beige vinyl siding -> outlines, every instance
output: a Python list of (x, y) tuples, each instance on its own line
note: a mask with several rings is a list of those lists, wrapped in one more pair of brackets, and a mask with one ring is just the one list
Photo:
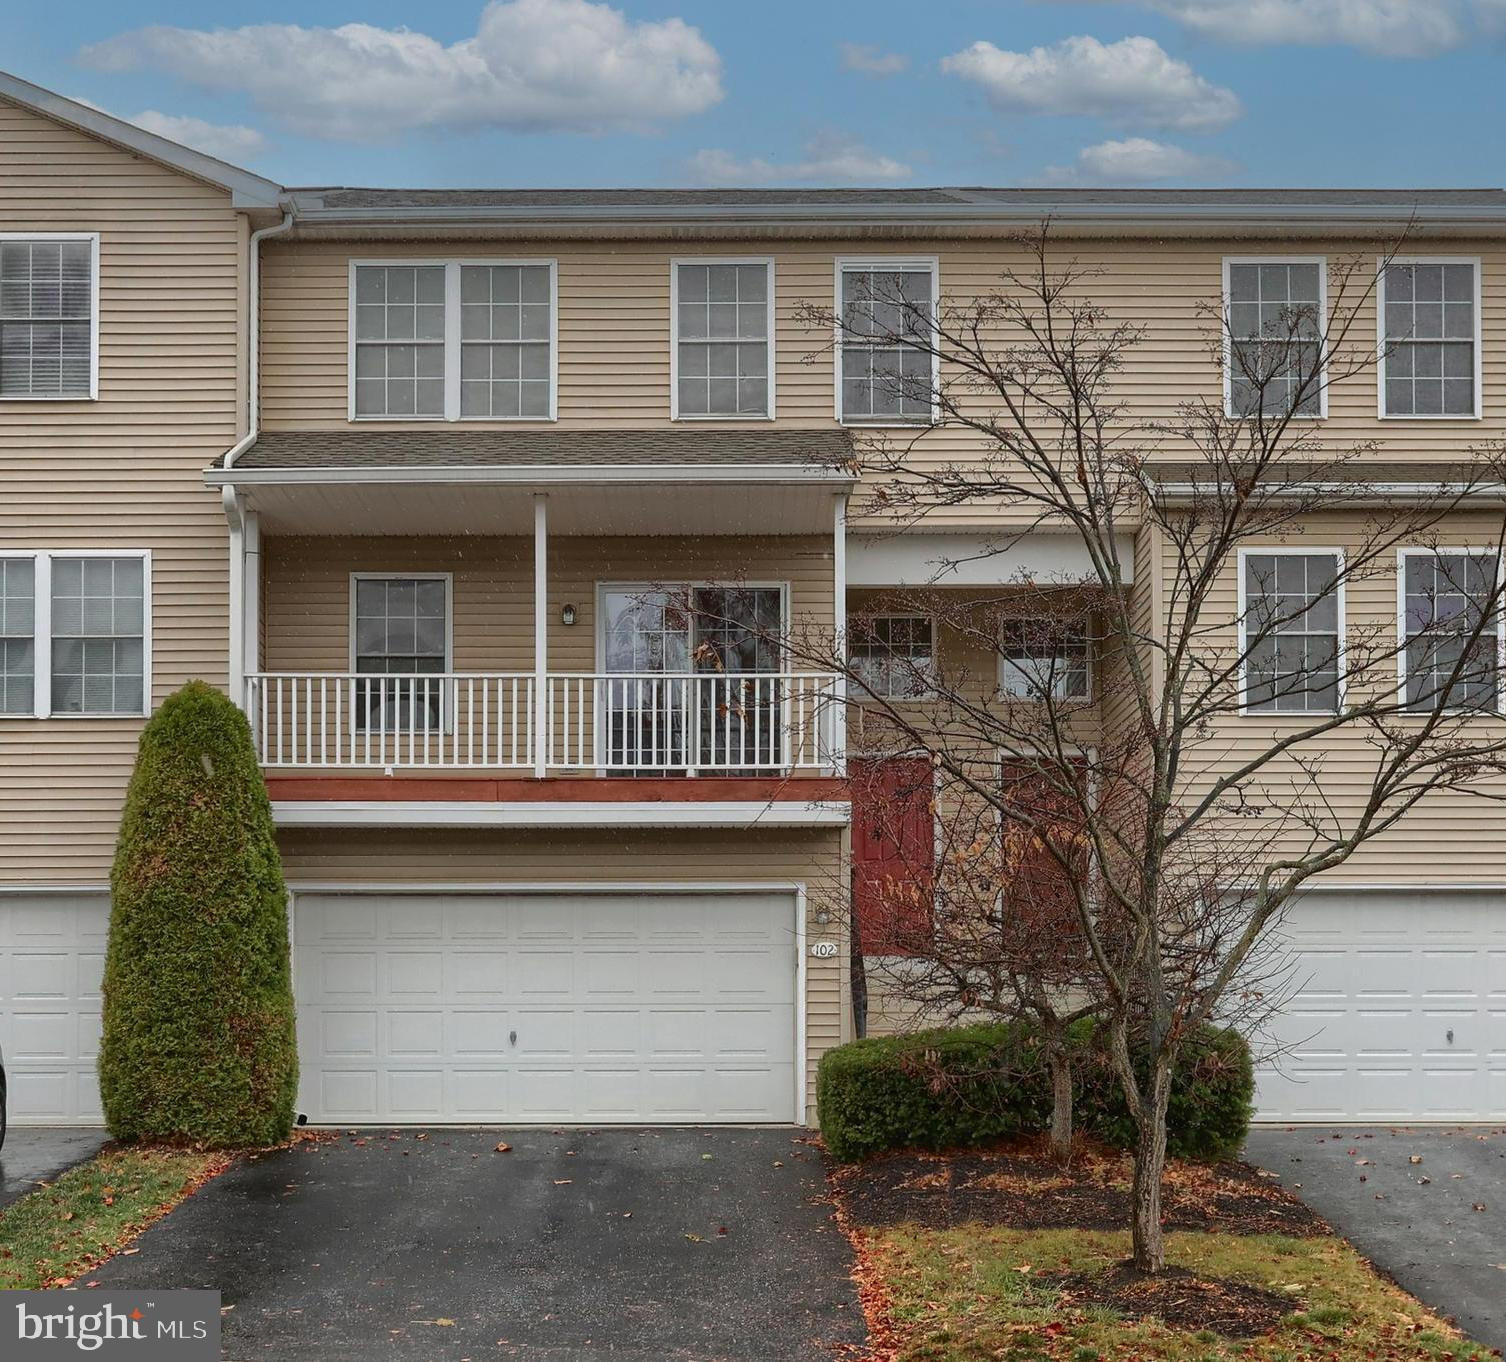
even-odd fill
[[(579, 830), (383, 831), (284, 830), (279, 836), (286, 876), (295, 892), (337, 885), (490, 885), (569, 883), (803, 884), (807, 890), (807, 942), (840, 934), (840, 915), (823, 924), (816, 919), (841, 881), (841, 836), (833, 831), (741, 830), (732, 833), (709, 830), (677, 830), (672, 832)], [(815, 1121), (815, 1066), (823, 1052), (840, 1041), (847, 1001), (841, 990), (843, 952), (825, 961), (806, 953), (807, 1119)]]
[[(244, 379), (238, 359), (246, 226), (223, 192), (0, 100), (0, 231), (99, 232), (99, 400), (0, 402), (0, 549), (148, 549), (152, 552), (154, 701), (195, 675), (223, 685), (227, 666), (227, 531), (217, 496), (202, 485), (201, 470), (236, 439)], [(105, 878), (141, 720), (0, 718), (0, 884), (97, 883)]]
[[(348, 671), (350, 573), (452, 572), (454, 664), (455, 671), (527, 672), (533, 669), (533, 540), (468, 536), (463, 538), (330, 537), (268, 538), (264, 544), (263, 591), (266, 671)], [(551, 538), (549, 565), (549, 668), (564, 673), (596, 670), (596, 584), (717, 580), (789, 584), (791, 618), (797, 628), (830, 629), (833, 618), (831, 543), (818, 537)], [(564, 604), (576, 606), (577, 622), (567, 628), (559, 619)], [(796, 661), (793, 670), (812, 669)]]
[[(1358, 850), (1346, 864), (1324, 876), (1324, 882), (1420, 884), (1506, 882), (1506, 850), (1500, 800), (1506, 797), (1506, 783), (1495, 781), (1481, 786), (1491, 799), (1450, 792), (1429, 793), (1395, 828)], [(1248, 715), (1222, 717), (1185, 762), (1183, 779), (1190, 795), (1207, 787), (1208, 782), (1234, 769), (1281, 736), (1310, 724), (1313, 716)], [(1358, 725), (1298, 750), (1304, 758), (1317, 758), (1322, 800), (1333, 807), (1348, 826), (1369, 791), (1377, 754)], [(1345, 606), (1347, 632), (1352, 640), (1366, 626), (1379, 626), (1380, 646), (1392, 647), (1397, 625), (1397, 582), (1390, 569), (1347, 582)], [(1353, 546), (1362, 532), (1360, 514), (1310, 517), (1299, 532), (1269, 542), (1285, 551)], [(1500, 533), (1500, 518), (1484, 514), (1449, 518), (1437, 531), (1438, 547), (1491, 545)], [(1253, 807), (1289, 804), (1304, 783), (1294, 766), (1278, 764), (1246, 790), (1246, 803)], [(1229, 649), (1236, 647), (1237, 576), (1232, 563), (1209, 607), (1214, 616), (1232, 621), (1225, 636)], [(1374, 674), (1394, 685), (1395, 669), (1389, 661)], [(1504, 719), (1483, 717), (1472, 722), (1499, 728)], [(1166, 574), (1172, 573), (1170, 545), (1165, 548)]]
[[(352, 258), (525, 256), (559, 261), (559, 425), (564, 428), (670, 426), (669, 261), (674, 256), (728, 254), (728, 243), (636, 242), (543, 241), (402, 243), (268, 242), (264, 277), (263, 414), (267, 429), (336, 428), (347, 424), (348, 269)], [(1057, 240), (1056, 259), (1093, 271), (1081, 290), (1107, 310), (1105, 326), (1133, 321), (1146, 329), (1115, 385), (1136, 419), (1171, 418), (1189, 398), (1222, 402), (1221, 378), (1208, 346), (1217, 334), (1226, 256), (1325, 256), (1332, 265), (1358, 253), (1372, 272), (1383, 246), (1355, 241), (1280, 242), (1167, 237), (1156, 240)], [(801, 307), (832, 308), (835, 259), (842, 256), (938, 257), (943, 305), (962, 305), (998, 287), (1001, 270), (1024, 262), (1018, 248), (999, 240), (872, 242), (836, 239), (774, 242), (753, 238), (736, 243), (736, 254), (775, 259), (777, 422), (784, 428), (830, 428), (834, 423), (834, 370), (829, 331), (806, 324)], [(1335, 450), (1374, 436), (1381, 441), (1377, 458), (1404, 461), (1456, 459), (1463, 444), (1506, 436), (1506, 368), (1494, 360), (1506, 346), (1506, 252), (1500, 243), (1453, 241), (1436, 244), (1438, 254), (1483, 258), (1484, 421), (1379, 421), (1373, 368), (1331, 390), (1329, 418), (1317, 428)], [(921, 438), (910, 455), (917, 463), (939, 465), (981, 453), (980, 439), (964, 429), (940, 428)], [(931, 524), (1021, 523), (1029, 511), (1003, 502), (950, 509)], [(1375, 352), (1375, 318), (1372, 298), (1363, 302), (1350, 342), (1358, 355)], [(1169, 439), (1153, 451), (1168, 458), (1187, 454)], [(724, 422), (695, 422), (709, 440)], [(1362, 295), (1370, 277), (1364, 272), (1352, 285)], [(863, 524), (861, 492), (853, 524)]]

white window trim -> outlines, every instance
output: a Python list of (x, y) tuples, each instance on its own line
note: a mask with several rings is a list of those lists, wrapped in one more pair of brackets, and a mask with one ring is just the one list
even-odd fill
[[(1086, 704), (1094, 702), (1096, 689), (1092, 640), (1085, 636), (1083, 641), (1085, 682), (1085, 693), (1080, 696), (1055, 696), (1056, 703)], [(1006, 704), (1044, 704), (1044, 698), (1011, 695), (1005, 688), (1005, 669), (1006, 659), (1003, 650), (1002, 630), (1004, 621), (1000, 620), (996, 673), (996, 683), (999, 702)], [(1019, 618), (1040, 618), (1024, 616)]]
[[(1377, 341), (1377, 418), (1388, 421), (1477, 421), (1483, 419), (1483, 389), (1482, 258), (1477, 256), (1408, 256), (1377, 260), (1376, 309)], [(1474, 408), (1472, 414), (1389, 414), (1386, 410), (1386, 359), (1387, 345), (1385, 311), (1385, 277), (1387, 265), (1471, 265), (1474, 272), (1473, 306), (1474, 314)]]
[[(512, 424), (558, 420), (558, 262), (556, 258), (444, 257), (353, 257), (348, 261), (347, 372), (348, 421), (365, 424), (376, 423), (451, 422)], [(461, 416), (461, 309), (460, 272), (464, 266), (542, 266), (549, 268), (549, 408), (547, 416)], [(357, 303), (356, 274), (359, 267), (425, 267), (445, 268), (444, 401), (444, 415), (356, 415), (356, 311)], [(400, 342), (366, 342), (370, 344), (404, 343)]]
[[(6, 550), (0, 553), (0, 560), (31, 560), (34, 566), (33, 585), (34, 596), (33, 619), (34, 660), (33, 665), (33, 710), (31, 714), (0, 714), (0, 720), (75, 720), (90, 721), (145, 717), (151, 713), (153, 692), (152, 625), (153, 607), (151, 550), (131, 548), (85, 549), (68, 548), (43, 550)], [(143, 597), (142, 659), (143, 701), (140, 710), (81, 713), (73, 712), (54, 714), (52, 710), (52, 567), (55, 559), (138, 558), (142, 563)]]
[(0, 231), (0, 243), (11, 241), (87, 241), (90, 245), (91, 328), (89, 388), (87, 394), (32, 394), (8, 395), (0, 399), (4, 402), (77, 402), (98, 400), (99, 374), (99, 348), (101, 309), (99, 289), (100, 279), (100, 232)]
[[(1254, 420), (1253, 414), (1241, 415), (1235, 412), (1232, 405), (1232, 341), (1230, 321), (1231, 293), (1230, 271), (1233, 265), (1288, 264), (1313, 264), (1318, 267), (1319, 307), (1322, 328), (1320, 344), (1326, 343), (1329, 309), (1326, 257), (1290, 254), (1271, 254), (1258, 256), (1225, 256), (1222, 263), (1223, 335), (1223, 389), (1224, 411), (1227, 420)], [(1314, 414), (1293, 414), (1292, 419), (1300, 421), (1315, 421), (1325, 419), (1329, 416), (1327, 358), (1325, 353), (1320, 380), (1318, 413)]]
[[(870, 614), (858, 611), (851, 616), (848, 633), (848, 661), (850, 666), (854, 627), (859, 624), (868, 625), (880, 620), (910, 619), (923, 619), (928, 622), (931, 632), (931, 657), (933, 670), (939, 665), (940, 639), (939, 619), (936, 615), (915, 611), (909, 612), (889, 610)], [(937, 690), (934, 677), (925, 690), (917, 695), (897, 696), (876, 696), (860, 682), (853, 680), (849, 698), (858, 703), (868, 699), (879, 699), (901, 704), (932, 701), (936, 698)]]
[[(1411, 557), (1434, 557), (1454, 555), (1490, 556), (1498, 553), (1497, 545), (1439, 545), (1435, 547), (1402, 548), (1397, 550), (1396, 591), (1397, 607), (1397, 702), (1401, 717), (1423, 719), (1430, 717), (1432, 710), (1412, 710), (1407, 706), (1406, 693), (1407, 634), (1406, 629), (1406, 560)], [(1503, 702), (1506, 698), (1506, 607), (1497, 612), (1497, 691), (1495, 713), (1503, 713)], [(1466, 714), (1480, 712), (1469, 708), (1460, 707), (1443, 711), (1447, 713)], [(1506, 581), (1506, 554), (1502, 554), (1498, 570), (1504, 576), (1499, 580)]]
[[(1262, 720), (1303, 719), (1307, 717), (1341, 712), (1346, 704), (1347, 688), (1346, 668), (1347, 636), (1345, 553), (1342, 548), (1326, 545), (1297, 547), (1289, 543), (1270, 547), (1246, 546), (1236, 549), (1238, 647), (1240, 660), (1238, 675), (1238, 712), (1240, 716)], [(1246, 558), (1250, 556), (1293, 557), (1331, 555), (1336, 559), (1338, 700), (1336, 709), (1312, 709), (1296, 711), (1263, 710), (1249, 707), (1247, 697), (1247, 613)]]
[[(746, 422), (773, 421), (776, 416), (776, 350), (775, 317), (776, 261), (770, 257), (679, 256), (670, 259), (670, 412), (672, 420), (692, 422)], [(679, 409), (678, 385), (679, 379), (679, 326), (678, 321), (679, 289), (678, 276), (681, 265), (701, 265), (764, 266), (766, 273), (767, 410), (765, 414), (748, 415), (713, 413), (682, 413)]]
[[(931, 277), (931, 299), (933, 324), (940, 315), (939, 257), (873, 256), (837, 257), (834, 263), (834, 355), (833, 370), (835, 419), (842, 427), (874, 429), (922, 429), (939, 424), (938, 406), (933, 402), (929, 421), (886, 421), (867, 419), (846, 419), (843, 409), (842, 367), (843, 357), (843, 274), (849, 270), (928, 271)], [(933, 345), (931, 383), (934, 391), (939, 384), (939, 359)]]
[(454, 671), (453, 654), (453, 576), (450, 572), (356, 571), (349, 574), (348, 629), (348, 667), (351, 675), (357, 675), (357, 586), (360, 581), (442, 581), (445, 588), (445, 662), (443, 674), (448, 675)]

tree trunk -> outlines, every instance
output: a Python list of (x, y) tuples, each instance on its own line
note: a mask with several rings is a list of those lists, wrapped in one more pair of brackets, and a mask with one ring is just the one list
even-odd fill
[(1165, 1248), (1162, 1221), (1162, 1183), (1165, 1165), (1167, 1140), (1166, 1117), (1170, 1085), (1170, 1061), (1157, 1059), (1149, 1089), (1144, 1095), (1144, 1110), (1138, 1123), (1132, 1186), (1132, 1254), (1134, 1266), (1142, 1272), (1157, 1273), (1165, 1268)]
[(1042, 1029), (1048, 1066), (1052, 1082), (1052, 1111), (1049, 1141), (1051, 1155), (1064, 1165), (1071, 1158), (1073, 1135), (1073, 1073), (1069, 1054), (1066, 1027), (1055, 1021), (1044, 1022)]

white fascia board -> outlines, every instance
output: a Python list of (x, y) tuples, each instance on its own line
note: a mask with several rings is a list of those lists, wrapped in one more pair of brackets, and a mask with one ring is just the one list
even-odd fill
[(272, 801), (274, 820), (279, 827), (510, 827), (671, 828), (731, 827), (838, 828), (850, 823), (850, 804), (843, 801), (751, 801), (615, 802), (515, 801)]
[[(1021, 584), (1077, 583), (1096, 580), (1097, 574), (1081, 539), (1077, 535), (1036, 532), (1017, 534), (1003, 531), (992, 533), (900, 533), (872, 536), (851, 533), (848, 543), (847, 579), (849, 588), (994, 587)], [(1125, 583), (1133, 582), (1134, 555), (1132, 535), (1122, 534), (1115, 543)]]
[[(1332, 509), (1343, 509), (1425, 497), (1458, 497), (1463, 501), (1496, 504), (1506, 501), (1506, 484), (1494, 482), (1435, 481), (1423, 479), (1401, 481), (1372, 481), (1307, 483), (1260, 488), (1263, 498), (1273, 501), (1332, 496), (1337, 503)], [(1212, 494), (1214, 484), (1162, 483), (1156, 488), (1156, 497), (1170, 505), (1190, 503)]]
[(0, 72), (0, 96), (47, 118), (62, 123), (230, 192), (234, 208), (277, 208), (284, 195), (283, 187), (251, 172), (185, 146), (5, 72)]
[(412, 483), (423, 484), (506, 484), (527, 486), (629, 484), (736, 484), (850, 485), (857, 480), (852, 473), (813, 465), (783, 464), (710, 467), (703, 465), (647, 465), (425, 466), (339, 467), (312, 469), (259, 469), (211, 467), (204, 472), (208, 485), (319, 485)]

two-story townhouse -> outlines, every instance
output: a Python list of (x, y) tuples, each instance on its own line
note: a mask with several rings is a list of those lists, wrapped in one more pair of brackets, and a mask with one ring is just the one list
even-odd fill
[[(12, 1067), (17, 1119), (86, 1120), (96, 1109), (91, 1068), (110, 843), (140, 712), (191, 674), (222, 682), (246, 710), (270, 788), (291, 895), (304, 1114), (313, 1122), (803, 1121), (812, 1118), (813, 1063), (851, 1031), (844, 899), (852, 854), (878, 856), (842, 778), (862, 749), (863, 707), (776, 640), (852, 635), (882, 686), (886, 657), (919, 660), (956, 645), (923, 616), (869, 618), (888, 588), (1000, 593), (1022, 577), (1082, 570), (1072, 537), (1036, 530), (1004, 554), (968, 555), (1020, 516), (1008, 505), (897, 534), (864, 506), (852, 442), (928, 424), (883, 378), (911, 361), (902, 348), (831, 343), (802, 309), (839, 307), (879, 273), (930, 301), (985, 291), (1018, 249), (1012, 236), (1049, 216), (1072, 253), (1097, 266), (1103, 305), (1148, 327), (1125, 381), (1137, 409), (1153, 415), (1220, 384), (1197, 320), (1209, 300), (1245, 304), (1251, 263), (1281, 267), (1290, 292), (1338, 253), (1379, 252), (1408, 221), (1459, 312), (1446, 374), (1397, 374), (1337, 393), (1322, 421), (1335, 440), (1372, 436), (1403, 482), (1500, 430), (1506, 397), (1489, 349), (1501, 332), (1503, 194), (880, 191), (413, 191), (269, 186), (44, 92), (0, 83), (0, 185), (0, 244), (28, 251), (6, 307), (0, 422), (10, 497), (0, 552), (6, 587), (1, 853), (0, 1038)], [(1272, 1116), (1488, 1117), (1506, 1110), (1505, 867), (1497, 816), (1445, 798), (1352, 863), (1301, 911), (1315, 982), (1302, 1006), (1322, 1038), (1261, 1085)], [(101, 352), (87, 391), (9, 394), (75, 319), (32, 280), (58, 232), (100, 243), (88, 317)], [(1142, 598), (1153, 605), (1167, 548), (1145, 533), (1126, 549)], [(965, 434), (941, 425), (914, 443), (913, 459), (949, 461), (978, 452)], [(1312, 543), (1342, 544), (1346, 525), (1322, 523)], [(1067, 684), (1096, 686), (1087, 656)], [(1119, 721), (1106, 701), (1084, 723)]]

